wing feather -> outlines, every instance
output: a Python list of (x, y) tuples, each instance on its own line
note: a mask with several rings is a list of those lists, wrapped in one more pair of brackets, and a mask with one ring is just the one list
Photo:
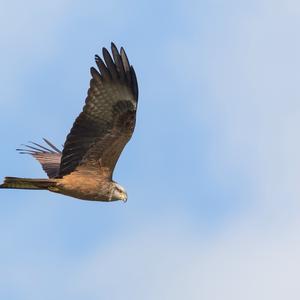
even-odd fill
[(124, 71), (126, 76), (127, 82), (131, 85), (132, 85), (131, 74), (130, 65), (125, 51), (122, 46), (120, 53), (122, 61), (122, 64), (124, 68)]
[(102, 48), (102, 52), (104, 60), (111, 75), (113, 80), (117, 80), (118, 78), (118, 74), (115, 63), (114, 62), (110, 54), (106, 48)]
[(123, 63), (120, 55), (114, 43), (112, 43), (112, 52), (114, 60), (117, 70), (118, 73), (121, 80), (121, 81), (125, 80), (125, 73)]
[(99, 71), (92, 67), (91, 72), (92, 78), (83, 110), (75, 121), (71, 130), (66, 139), (62, 155), (60, 168), (58, 177), (62, 177), (76, 170), (96, 168), (102, 167), (107, 170), (107, 174), (111, 176), (116, 163), (123, 149), (133, 133), (136, 115), (138, 91), (137, 82), (134, 70), (130, 65), (123, 47), (120, 52), (113, 43), (111, 44), (112, 57), (106, 48), (102, 50), (104, 61), (96, 54), (95, 58)]
[(45, 143), (51, 148), (48, 148), (34, 142), (29, 142), (34, 145), (36, 146), (26, 145), (22, 145), (26, 148), (21, 149), (17, 149), (18, 152), (22, 154), (29, 154), (39, 161), (42, 166), (43, 170), (46, 172), (49, 178), (53, 178), (57, 176), (59, 172), (61, 157), (62, 154), (60, 150), (50, 142), (48, 140), (44, 139)]
[[(101, 58), (97, 55), (95, 55), (95, 60), (98, 67), (101, 73), (103, 79), (106, 80), (110, 80), (111, 78), (111, 76), (106, 66)], [(93, 74), (92, 75), (93, 77)]]

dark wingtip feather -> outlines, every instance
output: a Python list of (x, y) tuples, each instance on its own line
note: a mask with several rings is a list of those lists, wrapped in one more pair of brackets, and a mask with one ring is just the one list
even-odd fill
[(133, 68), (130, 64), (127, 56), (125, 51), (123, 47), (121, 47), (119, 52), (114, 42), (111, 42), (111, 55), (108, 50), (104, 46), (102, 49), (103, 60), (97, 55), (95, 55), (95, 60), (98, 67), (100, 73), (94, 68), (90, 69), (92, 77), (96, 80), (104, 81), (107, 80), (117, 80), (124, 81), (128, 84), (132, 91), (137, 102), (138, 99), (138, 87), (137, 78), (135, 72)]
[(47, 139), (43, 138), (43, 139), (51, 149), (48, 148), (34, 142), (29, 141), (28, 143), (33, 144), (34, 146), (26, 144), (22, 144), (20, 145), (26, 147), (24, 148), (17, 148), (16, 151), (17, 151), (21, 154), (30, 154), (32, 155), (38, 153), (61, 153), (61, 151), (49, 141)]
[(110, 72), (108, 70), (104, 62), (103, 61), (100, 57), (101, 56), (95, 55), (95, 60), (101, 74), (104, 80), (110, 80), (111, 78)]
[(90, 72), (93, 78), (96, 79), (96, 80), (101, 82), (102, 81), (102, 77), (98, 71), (93, 67), (91, 67), (90, 70)]
[(103, 46), (102, 51), (103, 57), (106, 64), (107, 68), (109, 71), (111, 75), (114, 80), (118, 79), (118, 75), (117, 71), (116, 66), (108, 50), (104, 47)]
[(123, 64), (125, 71), (125, 72), (129, 72), (130, 70), (130, 66), (128, 58), (125, 51), (123, 47), (121, 47), (120, 54)]
[(117, 48), (113, 42), (111, 44), (111, 49), (114, 60), (119, 76), (122, 81), (125, 80), (126, 76), (125, 77), (125, 72), (122, 60), (119, 52)]
[(54, 150), (59, 153), (61, 153), (61, 149), (60, 151), (58, 148), (45, 138), (42, 139), (49, 145), (47, 146), (49, 146)]
[[(31, 141), (28, 143), (30, 143), (36, 146), (42, 148), (40, 149), (44, 149), (44, 150), (49, 152), (53, 152), (54, 151), (41, 145)], [(31, 146), (26, 146), (29, 147)], [(33, 148), (32, 146), (31, 148)]]
[(131, 87), (132, 83), (130, 68), (130, 64), (127, 56), (125, 51), (123, 47), (121, 47), (120, 54), (124, 68), (126, 79), (129, 85), (130, 85)]
[(117, 48), (114, 42), (111, 42), (111, 49), (115, 48), (116, 50)]
[(136, 98), (136, 101), (138, 101), (138, 86), (137, 79), (134, 68), (133, 67), (133, 66), (130, 67), (131, 71), (132, 85), (132, 86), (135, 98)]

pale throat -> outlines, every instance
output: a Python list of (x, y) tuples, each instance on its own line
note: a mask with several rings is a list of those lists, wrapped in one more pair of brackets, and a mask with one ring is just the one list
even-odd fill
[(114, 183), (115, 187), (119, 190), (126, 194), (126, 190), (120, 185), (118, 183)]

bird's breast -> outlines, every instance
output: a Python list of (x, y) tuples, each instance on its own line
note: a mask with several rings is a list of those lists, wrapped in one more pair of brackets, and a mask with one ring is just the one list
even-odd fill
[(70, 196), (80, 199), (86, 200), (103, 201), (109, 201), (110, 196), (109, 189), (109, 184), (100, 177), (93, 175), (88, 176), (88, 175), (83, 176), (81, 173), (74, 172), (61, 178), (59, 182), (56, 187), (57, 187), (59, 193)]

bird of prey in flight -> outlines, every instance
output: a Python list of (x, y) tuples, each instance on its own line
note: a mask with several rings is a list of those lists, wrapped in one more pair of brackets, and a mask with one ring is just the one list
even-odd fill
[(123, 48), (119, 51), (112, 42), (111, 47), (112, 56), (106, 48), (102, 48), (103, 59), (96, 55), (95, 59), (98, 69), (93, 67), (90, 69), (91, 75), (90, 85), (82, 112), (77, 117), (65, 141), (62, 152), (45, 138), (46, 147), (35, 143), (27, 145), (25, 149), (16, 149), (23, 153), (30, 154), (39, 161), (49, 178), (45, 179), (40, 179), (5, 177), (4, 182), (0, 188), (46, 190), (85, 200), (104, 201), (127, 200), (127, 194), (124, 188), (112, 179), (114, 168), (123, 149), (132, 136), (135, 126), (138, 97), (138, 85), (134, 69), (130, 64)]

